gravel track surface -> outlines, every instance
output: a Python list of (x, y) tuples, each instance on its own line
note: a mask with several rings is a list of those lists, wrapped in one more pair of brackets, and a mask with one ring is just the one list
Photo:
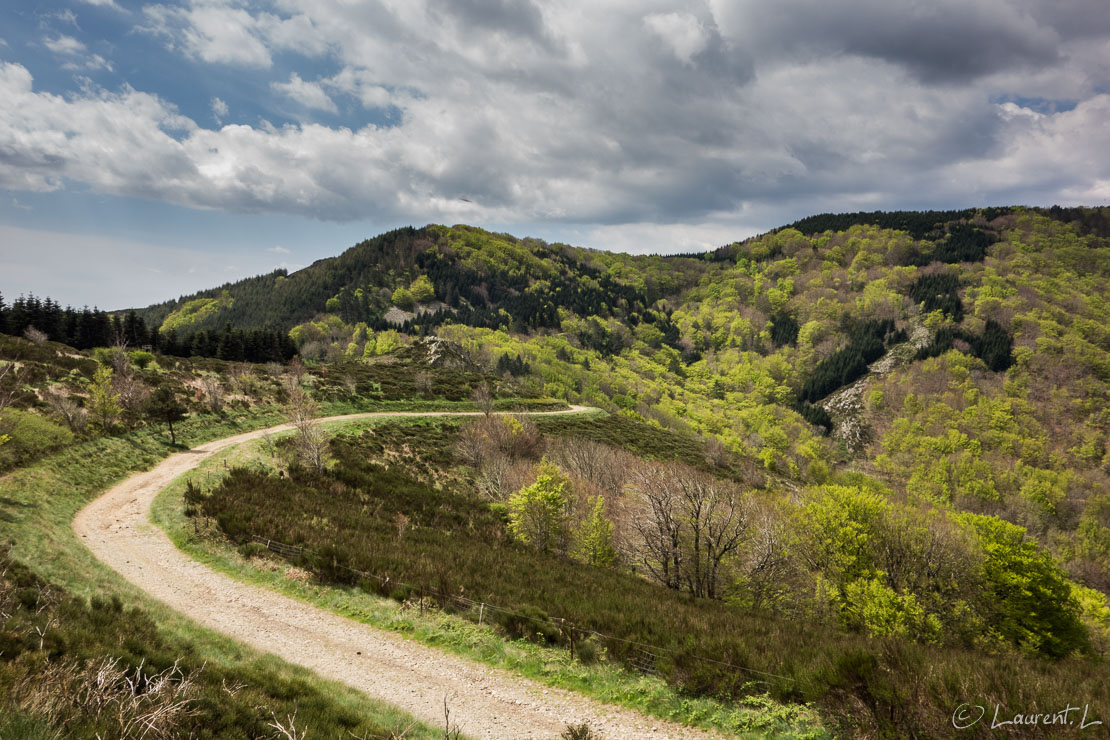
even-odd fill
[[(655, 719), (441, 652), (387, 631), (379, 630), (265, 589), (242, 583), (208, 568), (176, 549), (165, 533), (149, 521), (149, 509), (156, 495), (170, 482), (216, 452), (270, 433), (291, 429), (287, 424), (217, 440), (169, 457), (148, 472), (137, 474), (118, 484), (81, 510), (72, 524), (76, 533), (97, 557), (147, 593), (199, 623), (249, 645), (310, 669), (324, 677), (339, 681), (403, 709), (432, 726), (443, 726), (443, 703), (446, 695), (453, 720), (466, 735), (477, 738), (557, 738), (568, 723), (587, 723), (603, 738), (707, 738), (715, 735)], [(326, 418), (322, 422), (386, 417), (475, 415), (481, 412), (381, 412)], [(581, 406), (564, 411), (533, 413), (545, 415), (583, 411)]]

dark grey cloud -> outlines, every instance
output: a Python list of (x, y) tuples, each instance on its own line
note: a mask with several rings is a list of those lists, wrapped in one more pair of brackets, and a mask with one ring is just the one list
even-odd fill
[(1057, 30), (1065, 40), (1110, 35), (1110, 11), (1105, 0), (1020, 0), (1016, 5), (1035, 18), (1039, 23)]
[[(452, 18), (469, 30), (477, 30), (479, 34), (497, 31), (515, 34), (536, 40), (544, 40), (547, 36), (542, 14), (538, 6), (530, 0), (431, 0), (428, 7), (433, 14)], [(475, 43), (482, 43), (480, 37), (475, 39)]]
[(1053, 24), (1037, 20), (1020, 2), (949, 0), (848, 0), (832, 3), (815, 0), (780, 0), (774, 3), (752, 2), (743, 2), (727, 15), (738, 37), (773, 56), (818, 58), (843, 53), (875, 58), (900, 66), (925, 83), (961, 83), (1006, 69), (1051, 64), (1059, 60), (1060, 37)]

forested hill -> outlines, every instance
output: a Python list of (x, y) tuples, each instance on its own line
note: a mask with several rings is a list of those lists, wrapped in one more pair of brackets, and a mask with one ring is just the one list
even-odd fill
[[(703, 277), (714, 262), (734, 262), (746, 249), (740, 242), (706, 253), (662, 257), (615, 254), (484, 231), (471, 226), (402, 228), (359, 243), (334, 258), (323, 259), (295, 273), (278, 270), (137, 310), (148, 326), (186, 337), (200, 330), (220, 331), (229, 323), (239, 329), (289, 329), (326, 312), (351, 323), (364, 322), (376, 330), (409, 322), (404, 328), (425, 331), (447, 320), (472, 326), (530, 331), (560, 326), (560, 307), (581, 316), (611, 316), (627, 322), (655, 321), (660, 298), (679, 299)], [(844, 231), (863, 224), (908, 233), (914, 243), (896, 259), (906, 266), (923, 266), (935, 262), (980, 262), (999, 233), (988, 224), (1016, 210), (996, 207), (977, 210), (824, 214), (809, 217), (771, 232), (797, 231), (807, 236)], [(1110, 235), (1110, 218), (1105, 209), (1019, 209), (1076, 225), (1081, 234)]]
[(467, 226), (403, 228), (363, 241), (334, 258), (321, 260), (293, 274), (277, 271), (145, 308), (136, 312), (151, 326), (186, 334), (201, 330), (219, 330), (229, 322), (238, 328), (279, 328), (287, 330), (326, 311), (352, 323), (365, 322), (374, 329), (404, 323), (407, 313), (420, 314), (414, 323), (430, 328), (446, 319), (473, 326), (498, 327), (510, 316), (513, 327), (522, 330), (558, 327), (560, 306), (583, 315), (638, 315), (664, 297), (691, 287), (704, 272), (704, 263), (699, 259), (642, 257), (619, 255), (493, 233)]

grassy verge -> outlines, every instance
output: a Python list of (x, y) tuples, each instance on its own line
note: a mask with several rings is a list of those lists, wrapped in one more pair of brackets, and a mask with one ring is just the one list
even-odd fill
[[(409, 729), (406, 738), (440, 738), (443, 732), (415, 722), (411, 716), (338, 683), (324, 680), (304, 669), (260, 653), (199, 626), (150, 598), (101, 563), (80, 543), (69, 524), (78, 510), (102, 491), (132, 473), (145, 470), (174, 452), (162, 430), (147, 428), (123, 436), (96, 439), (71, 448), (0, 478), (0, 537), (12, 545), (8, 556), (50, 587), (61, 590), (75, 602), (72, 613), (80, 615), (91, 599), (94, 604), (116, 599), (128, 610), (154, 625), (164, 653), (187, 655), (193, 663), (208, 667), (209, 674), (234, 676), (260, 691), (278, 717), (287, 716), (301, 706), (300, 722), (313, 724), (313, 734), (343, 733), (352, 718), (383, 728)], [(231, 435), (280, 423), (283, 419), (277, 409), (263, 408), (228, 415), (192, 417), (178, 426), (178, 441), (189, 447)], [(16, 736), (25, 730), (54, 737), (42, 721), (14, 707), (7, 707), (18, 726), (0, 726), (0, 736)], [(123, 647), (109, 649), (109, 655), (118, 655)], [(96, 630), (101, 628), (104, 620), (93, 619)], [(65, 631), (66, 625), (54, 624), (54, 631)], [(27, 660), (52, 658), (50, 654), (35, 659), (32, 651)]]
[[(412, 610), (402, 610), (397, 602), (356, 589), (324, 585), (305, 579), (302, 572), (269, 558), (246, 558), (220, 534), (200, 529), (195, 521), (185, 517), (182, 496), (188, 481), (207, 489), (216, 484), (227, 469), (239, 466), (267, 467), (272, 463), (261, 441), (223, 451), (176, 481), (158, 496), (152, 510), (152, 520), (166, 531), (180, 549), (212, 568), (248, 583), (260, 585), (378, 628), (399, 632), (428, 645), (439, 647), (459, 656), (509, 670), (551, 686), (570, 689), (591, 697), (673, 721), (732, 734), (789, 737), (820, 737), (825, 735), (816, 711), (806, 706), (780, 704), (760, 695), (735, 705), (681, 695), (662, 680), (630, 673), (607, 663), (587, 666), (572, 659), (567, 651), (541, 647), (529, 642), (503, 640), (495, 631), (462, 618), (432, 611), (422, 616)], [(384, 420), (364, 420), (344, 425), (346, 431), (388, 422)]]

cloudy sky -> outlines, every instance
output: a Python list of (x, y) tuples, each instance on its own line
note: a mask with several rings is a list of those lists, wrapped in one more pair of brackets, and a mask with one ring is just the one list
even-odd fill
[(9, 298), (27, 291), (111, 309), (152, 302), (282, 266), (295, 269), (397, 225), (462, 222), (591, 247), (638, 252), (686, 251), (714, 247), (816, 212), (1009, 204), (1104, 204), (1110, 201), (1110, 16), (1104, 0), (621, 0), (189, 0), (145, 3), (122, 0), (6, 2), (0, 10), (0, 291)]

